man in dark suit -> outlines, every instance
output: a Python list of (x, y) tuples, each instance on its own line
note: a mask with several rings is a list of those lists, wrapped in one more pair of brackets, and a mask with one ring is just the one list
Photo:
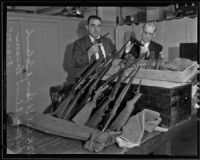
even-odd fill
[(106, 56), (112, 53), (116, 50), (115, 47), (115, 46), (109, 38), (105, 37), (102, 39), (100, 43), (94, 44), (93, 43), (94, 41), (99, 39), (101, 37), (100, 34), (102, 26), (102, 21), (100, 17), (96, 16), (93, 15), (93, 16), (88, 17), (86, 28), (88, 32), (88, 35), (77, 40), (76, 40), (74, 44), (72, 56), (75, 69), (76, 68), (82, 68), (83, 71), (85, 68), (95, 60), (97, 60), (100, 58), (106, 58)]
[(153, 41), (152, 40), (155, 35), (156, 31), (156, 27), (154, 23), (153, 22), (149, 22), (144, 24), (141, 33), (141, 44), (142, 42), (143, 46), (137, 45), (137, 43), (131, 44), (130, 42), (128, 43), (126, 48), (125, 53), (129, 53), (133, 55), (133, 57), (137, 59), (140, 55), (146, 52), (147, 52), (147, 55), (145, 56), (145, 60), (153, 59), (158, 60), (159, 58), (163, 58), (162, 51), (163, 47), (159, 44)]

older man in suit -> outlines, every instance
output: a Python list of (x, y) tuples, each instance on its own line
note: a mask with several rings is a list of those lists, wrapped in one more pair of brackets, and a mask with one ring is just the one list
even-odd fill
[(131, 42), (128, 43), (125, 52), (128, 53), (129, 53), (133, 55), (133, 57), (137, 59), (140, 55), (146, 52), (148, 54), (145, 56), (145, 60), (149, 60), (151, 56), (151, 60), (153, 58), (156, 60), (160, 59), (158, 58), (163, 58), (162, 49), (164, 48), (159, 44), (157, 43), (152, 40), (155, 35), (156, 31), (156, 27), (154, 23), (152, 22), (148, 22), (144, 24), (141, 33), (141, 43), (144, 45), (142, 46), (135, 44), (131, 44)]
[(100, 43), (93, 43), (94, 41), (99, 39), (101, 37), (100, 33), (102, 28), (102, 21), (100, 17), (94, 15), (89, 17), (88, 18), (86, 28), (89, 34), (86, 36), (79, 39), (75, 41), (74, 45), (72, 58), (73, 58), (74, 67), (77, 68), (85, 68), (95, 60), (97, 60), (100, 58), (106, 58), (106, 56), (112, 53), (116, 50), (115, 47), (115, 46), (109, 38), (105, 37), (102, 39)]

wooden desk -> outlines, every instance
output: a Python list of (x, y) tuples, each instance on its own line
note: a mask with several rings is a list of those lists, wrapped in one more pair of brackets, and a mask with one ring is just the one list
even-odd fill
[[(66, 138), (48, 134), (23, 126), (14, 127), (10, 126), (7, 127), (7, 148), (12, 151), (19, 154), (26, 154), (30, 153), (37, 154), (142, 154), (146, 155), (151, 153), (165, 155), (170, 155), (171, 151), (171, 140), (175, 134), (179, 132), (183, 127), (189, 125), (192, 121), (196, 120), (196, 115), (191, 118), (183, 122), (174, 128), (166, 132), (159, 132), (155, 131), (151, 133), (145, 133), (143, 137), (141, 145), (139, 147), (135, 147), (131, 149), (124, 149), (120, 148), (115, 144), (103, 149), (103, 151), (96, 153), (88, 151), (83, 148), (83, 142), (74, 139)], [(16, 139), (17, 131), (21, 130), (21, 139)], [(22, 149), (22, 151), (17, 151), (17, 146)], [(28, 142), (28, 138), (32, 139), (32, 142)], [(17, 145), (17, 142), (21, 143)], [(29, 137), (26, 136), (29, 135)]]

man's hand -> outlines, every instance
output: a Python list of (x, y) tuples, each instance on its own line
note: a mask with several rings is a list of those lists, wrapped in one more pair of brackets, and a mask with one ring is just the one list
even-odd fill
[(103, 43), (97, 43), (99, 44), (95, 44), (90, 47), (87, 53), (88, 53), (89, 60), (90, 60), (92, 55), (94, 55), (99, 52), (99, 46), (103, 45), (101, 44)]
[(133, 42), (131, 45), (131, 41), (129, 41), (126, 46), (125, 53), (129, 53), (133, 45)]

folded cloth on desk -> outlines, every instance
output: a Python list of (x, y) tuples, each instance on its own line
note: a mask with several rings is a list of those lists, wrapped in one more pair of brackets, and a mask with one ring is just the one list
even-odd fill
[(148, 109), (145, 109), (143, 110), (137, 114), (131, 117), (126, 124), (122, 129), (122, 134), (116, 138), (116, 142), (118, 143), (119, 147), (126, 148), (130, 148), (141, 145), (140, 144), (144, 133), (144, 131), (152, 132), (158, 125), (161, 121), (160, 115), (159, 113)]
[(91, 132), (91, 135), (88, 141), (84, 144), (84, 148), (94, 152), (100, 152), (104, 148), (113, 144), (114, 142), (115, 144), (115, 138), (120, 134), (122, 133), (120, 132), (105, 132), (101, 133), (96, 131), (98, 130), (93, 130), (95, 131)]

